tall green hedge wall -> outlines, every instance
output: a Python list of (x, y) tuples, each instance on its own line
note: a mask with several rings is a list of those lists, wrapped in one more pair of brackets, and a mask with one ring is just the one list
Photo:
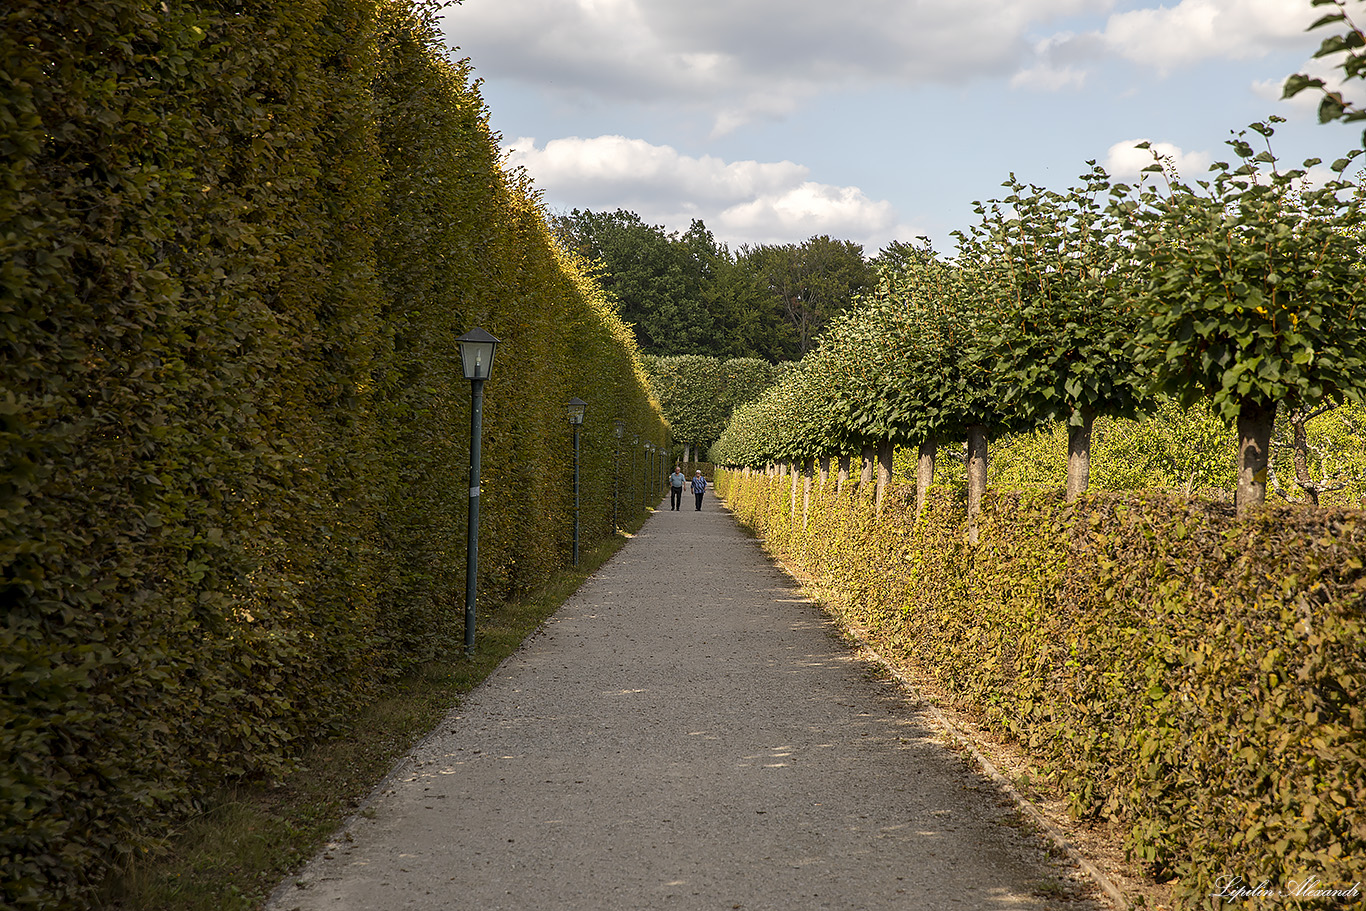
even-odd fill
[[(1286, 891), (1310, 881), (1343, 890), (1366, 881), (1366, 515), (1358, 510), (1269, 507), (1239, 521), (1229, 507), (1192, 499), (1106, 494), (1065, 505), (1061, 491), (1027, 496), (995, 492), (988, 496), (979, 546), (967, 544), (965, 495), (937, 486), (917, 522), (914, 487), (893, 487), (878, 515), (870, 489), (835, 492), (833, 482), (793, 498), (790, 478), (720, 471), (717, 491), (776, 555), (817, 579), (882, 652), (938, 682), (1044, 762), (1079, 814), (1113, 820), (1127, 835), (1129, 848), (1160, 877), (1176, 877), (1183, 908), (1216, 907), (1217, 878), (1236, 876)], [(1343, 907), (1343, 899), (1273, 900), (1266, 907)]]
[(480, 584), (484, 607), (536, 585), (567, 560), (572, 519), (570, 436), (563, 403), (573, 395), (590, 401), (583, 437), (583, 534), (589, 543), (612, 533), (613, 418), (621, 417), (644, 438), (663, 445), (667, 430), (642, 374), (632, 338), (600, 293), (551, 241), (536, 197), (521, 175), (507, 175), (467, 65), (447, 60), (429, 12), (385, 0), (9, 0), (0, 11), (0, 558), (0, 907), (79, 907), (110, 864), (149, 847), (207, 789), (233, 776), (270, 775), (383, 682), (459, 642), (463, 610), (470, 392), (453, 339), (478, 324), (503, 340), (485, 394)]

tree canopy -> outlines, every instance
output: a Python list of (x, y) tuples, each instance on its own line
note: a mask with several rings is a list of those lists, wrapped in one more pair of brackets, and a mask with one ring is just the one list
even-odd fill
[[(1206, 400), (1228, 423), (1237, 422), (1241, 450), (1237, 498), (1240, 509), (1263, 502), (1268, 474), (1267, 455), (1278, 407), (1297, 417), (1366, 396), (1366, 302), (1362, 274), (1364, 188), (1343, 176), (1362, 152), (1354, 150), (1330, 165), (1334, 178), (1316, 184), (1308, 178), (1317, 158), (1296, 169), (1280, 168), (1269, 144), (1277, 118), (1252, 125), (1229, 141), (1237, 163), (1215, 162), (1210, 179), (1183, 184), (1157, 159), (1137, 188), (1115, 183), (1093, 162), (1080, 187), (1061, 194), (1007, 180), (1008, 196), (976, 207), (980, 222), (958, 237), (957, 256), (942, 260), (929, 249), (899, 244), (877, 260), (877, 284), (831, 322), (800, 366), (752, 407), (737, 411), (712, 459), (737, 465), (845, 453), (876, 444), (924, 445), (1063, 422), (1069, 429), (1069, 498), (1085, 490), (1092, 419), (1141, 415), (1163, 396), (1188, 404)], [(1257, 135), (1268, 141), (1262, 152), (1252, 147)], [(741, 420), (769, 427), (739, 427)]]
[(812, 348), (822, 328), (874, 282), (874, 272), (858, 244), (818, 235), (800, 244), (745, 246), (734, 252), (718, 242), (700, 219), (681, 234), (646, 224), (637, 214), (622, 209), (611, 213), (577, 210), (553, 217), (553, 227), (561, 245), (594, 264), (595, 275), (628, 324), (632, 325), (643, 354), (656, 356), (703, 355), (725, 358), (758, 358), (772, 363), (798, 359)]

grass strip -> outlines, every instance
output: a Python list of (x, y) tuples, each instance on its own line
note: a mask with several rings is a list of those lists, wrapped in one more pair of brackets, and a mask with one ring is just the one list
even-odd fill
[(595, 571), (625, 544), (626, 538), (618, 536), (580, 554), (580, 567), (564, 570), (532, 597), (480, 614), (477, 647), (471, 660), (460, 654), (429, 664), (396, 682), (392, 689), (362, 712), (343, 731), (310, 747), (292, 772), (279, 782), (245, 784), (223, 790), (206, 803), (206, 810), (174, 831), (165, 854), (135, 860), (105, 885), (99, 911), (258, 911), (281, 880), (312, 856), (409, 749), (427, 734), (560, 606)]

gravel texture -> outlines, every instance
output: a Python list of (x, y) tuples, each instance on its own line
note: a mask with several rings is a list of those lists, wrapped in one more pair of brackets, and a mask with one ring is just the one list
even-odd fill
[(646, 909), (858, 909), (1099, 909), (1072, 872), (1052, 861), (1000, 790), (966, 763), (899, 687), (879, 677), (832, 633), (831, 625), (708, 492), (702, 511), (662, 509), (535, 634), (403, 761), (303, 873), (280, 885), (270, 911), (429, 909), (639, 911)]

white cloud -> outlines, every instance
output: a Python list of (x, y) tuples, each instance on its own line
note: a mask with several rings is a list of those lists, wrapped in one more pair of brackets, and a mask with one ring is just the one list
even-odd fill
[(720, 202), (777, 192), (808, 179), (810, 169), (789, 161), (762, 163), (754, 161), (726, 162), (713, 156), (689, 157), (666, 145), (654, 145), (643, 140), (612, 135), (593, 138), (574, 137), (551, 140), (538, 149), (534, 138), (522, 138), (510, 143), (509, 165), (526, 167), (539, 186), (558, 195), (593, 198), (612, 197), (638, 199), (651, 196)]
[(1123, 179), (1137, 179), (1144, 169), (1154, 163), (1153, 152), (1162, 157), (1163, 163), (1173, 166), (1181, 179), (1189, 181), (1202, 177), (1208, 169), (1213, 160), (1207, 152), (1187, 152), (1170, 143), (1152, 141), (1150, 150), (1135, 147), (1140, 143), (1148, 140), (1134, 139), (1115, 143), (1109, 149), (1103, 165), (1111, 176)]
[(897, 226), (896, 214), (891, 204), (885, 201), (873, 201), (858, 187), (836, 187), (808, 181), (775, 193), (767, 193), (729, 207), (720, 213), (716, 220), (718, 233), (751, 238), (759, 242), (827, 234), (840, 239), (852, 238), (865, 240), (873, 235), (890, 239)]
[(1275, 49), (1305, 44), (1305, 31), (1320, 14), (1304, 0), (1182, 0), (1173, 7), (1161, 6), (1118, 13), (1110, 17), (1101, 36), (1111, 50), (1130, 60), (1152, 66), (1163, 72), (1209, 59), (1247, 59), (1259, 57)]
[(1020, 71), (1013, 76), (1010, 83), (1013, 88), (1024, 88), (1053, 92), (1069, 87), (1080, 88), (1085, 84), (1086, 72), (1070, 66), (1058, 67), (1048, 64), (1040, 64)]
[(1035, 42), (1033, 48), (1033, 63), (1017, 71), (1010, 81), (1011, 87), (1053, 92), (1068, 88), (1080, 89), (1085, 85), (1088, 66), (1103, 53), (1103, 47), (1094, 34), (1078, 36), (1071, 32), (1061, 32)]
[(540, 148), (532, 137), (509, 142), (508, 165), (525, 168), (550, 204), (597, 210), (629, 209), (651, 224), (661, 224), (669, 230), (686, 230), (692, 219), (701, 218), (719, 239), (729, 244), (783, 243), (820, 234), (862, 243), (870, 254), (893, 239), (915, 237), (910, 227), (900, 224), (892, 203), (872, 199), (858, 187), (828, 185), (811, 180), (809, 168), (792, 162), (724, 161), (713, 156), (691, 157), (666, 146), (620, 136), (553, 139)]
[(863, 0), (855, 4), (832, 5), (824, 0), (522, 0), (463, 0), (444, 15), (447, 40), (470, 54), (480, 73), (548, 88), (570, 104), (635, 102), (650, 105), (682, 105), (714, 116), (714, 132), (721, 133), (757, 119), (783, 117), (811, 96), (852, 86), (957, 84), (1029, 70), (1035, 63), (1031, 31), (1059, 18), (1107, 8), (1112, 0), (1017, 0), (996, 6), (984, 17), (978, 0)]

